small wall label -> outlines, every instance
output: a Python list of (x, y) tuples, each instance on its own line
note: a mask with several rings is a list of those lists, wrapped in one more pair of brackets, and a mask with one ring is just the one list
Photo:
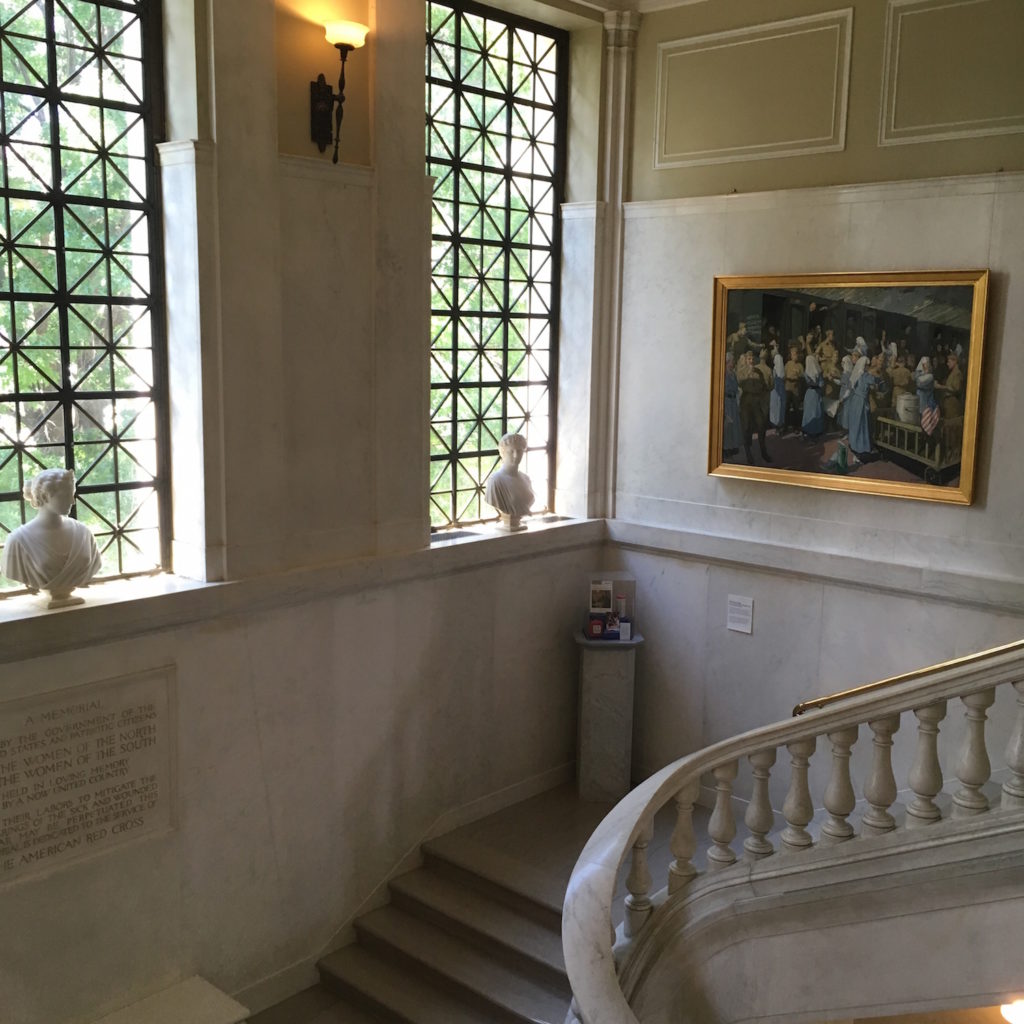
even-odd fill
[(729, 594), (727, 602), (727, 629), (748, 634), (752, 634), (752, 614), (753, 598)]

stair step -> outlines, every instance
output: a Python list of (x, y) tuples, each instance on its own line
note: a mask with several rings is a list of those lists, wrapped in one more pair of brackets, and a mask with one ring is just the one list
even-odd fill
[(424, 970), (433, 984), (449, 986), (463, 996), (509, 1020), (541, 1021), (562, 1024), (569, 1006), (569, 995), (563, 990), (554, 992), (555, 986), (528, 977), (477, 948), (474, 944), (448, 934), (432, 924), (393, 906), (387, 906), (362, 917), (355, 924), (360, 943), (384, 955), (398, 955), (412, 969)]
[(502, 955), (512, 954), (525, 969), (543, 972), (542, 976), (550, 983), (555, 983), (569, 997), (560, 933), (529, 916), (489, 897), (477, 889), (458, 884), (441, 874), (425, 869), (419, 869), (394, 879), (390, 884), (393, 905), (426, 919), (472, 942), (484, 945)]
[(278, 1004), (249, 1018), (250, 1024), (381, 1024), (381, 1019), (345, 1001), (335, 992), (322, 985), (318, 985), (302, 991)]
[(323, 958), (318, 965), (325, 985), (387, 1020), (404, 1022), (408, 1024), (495, 1024), (493, 1016), (462, 1001), (452, 994), (429, 983), (414, 972), (389, 962), (373, 952), (358, 945), (349, 945)]
[(530, 869), (517, 860), (505, 857), (491, 848), (478, 845), (464, 839), (441, 836), (422, 845), (425, 865), (433, 871), (460, 884), (468, 886), (560, 933), (564, 887), (541, 872)]

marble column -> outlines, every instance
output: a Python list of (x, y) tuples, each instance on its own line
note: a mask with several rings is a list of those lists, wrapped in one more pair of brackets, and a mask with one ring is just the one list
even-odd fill
[(629, 198), (634, 92), (634, 60), (640, 15), (633, 11), (609, 11), (604, 14), (605, 49), (599, 153), (599, 200), (601, 205), (595, 277), (592, 379), (591, 436), (598, 440), (591, 448), (588, 513), (593, 516), (610, 516), (614, 514), (620, 350), (623, 235), (623, 203)]

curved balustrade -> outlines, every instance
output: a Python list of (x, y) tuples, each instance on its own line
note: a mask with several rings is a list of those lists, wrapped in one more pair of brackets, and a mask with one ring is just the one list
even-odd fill
[[(799, 857), (815, 845), (830, 847), (837, 858), (872, 838), (941, 824), (942, 813), (935, 799), (944, 786), (937, 742), (941, 724), (959, 701), (967, 718), (963, 742), (949, 767), (957, 782), (950, 809), (953, 819), (969, 819), (996, 810), (1024, 810), (1024, 645), (1023, 641), (847, 693), (842, 702), (821, 698), (823, 705), (795, 718), (724, 741), (673, 763), (630, 792), (605, 818), (583, 850), (570, 881), (563, 913), (563, 947), (574, 1000), (568, 1021), (578, 1024), (638, 1024), (620, 985), (618, 973), (650, 919), (655, 904), (647, 855), (655, 813), (674, 800), (676, 819), (670, 846), (673, 860), (659, 886), (667, 902), (682, 900), (701, 886), (704, 877), (692, 860), (698, 846), (693, 814), (702, 775), (708, 774), (715, 783), (715, 801), (708, 827), (707, 877), (722, 876), (739, 861), (750, 867), (772, 856)], [(995, 698), (995, 688), (1005, 683), (1016, 688), (1015, 719), (1006, 752), (1007, 778), (994, 808), (983, 790), (992, 773), (985, 737), (986, 718)], [(914, 759), (906, 782), (913, 795), (901, 824), (891, 812), (898, 792), (892, 759), (893, 739), (904, 711), (913, 711), (918, 725)], [(821, 802), (825, 815), (817, 842), (808, 827), (816, 815), (808, 781), (809, 762), (822, 737), (825, 756), (831, 753), (831, 774)], [(750, 834), (737, 849), (733, 848), (737, 830), (732, 797), (733, 781), (744, 758), (753, 770), (752, 790), (744, 821)], [(867, 806), (858, 823), (849, 819), (858, 805), (849, 767), (853, 746), (868, 739), (872, 744), (871, 766), (861, 794)], [(789, 786), (782, 810), (785, 825), (773, 843), (769, 783), (776, 763), (789, 769)], [(617, 876), (629, 856), (624, 934), (616, 941), (611, 912)]]

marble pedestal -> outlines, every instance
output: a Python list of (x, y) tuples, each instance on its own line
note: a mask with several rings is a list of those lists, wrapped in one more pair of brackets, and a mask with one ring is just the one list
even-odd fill
[(580, 798), (589, 801), (619, 801), (630, 789), (634, 684), (635, 650), (644, 640), (639, 634), (629, 641), (591, 640), (579, 632), (575, 638), (581, 650), (579, 685), (579, 717), (577, 755), (577, 781)]

